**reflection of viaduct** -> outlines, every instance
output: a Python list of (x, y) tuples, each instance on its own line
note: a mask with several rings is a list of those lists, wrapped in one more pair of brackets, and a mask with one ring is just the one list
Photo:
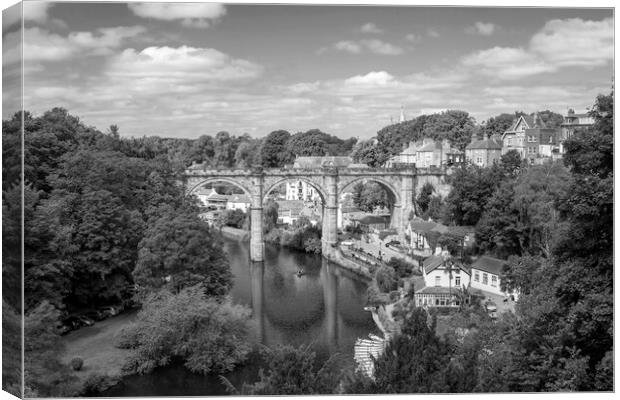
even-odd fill
[[(250, 264), (251, 290), (251, 305), (253, 313), (253, 318), (256, 323), (258, 341), (269, 346), (268, 340), (273, 340), (273, 332), (270, 333), (272, 339), (268, 339), (269, 323), (274, 324), (276, 318), (287, 321), (286, 327), (290, 327), (290, 321), (291, 317), (300, 318), (303, 323), (311, 322), (312, 329), (316, 329), (316, 309), (318, 305), (323, 326), (319, 329), (324, 333), (324, 343), (333, 353), (341, 343), (339, 337), (345, 320), (349, 325), (356, 324), (363, 324), (363, 320), (347, 318), (354, 314), (358, 314), (360, 310), (357, 301), (358, 294), (353, 294), (349, 309), (346, 303), (342, 303), (342, 284), (351, 281), (343, 278), (349, 277), (346, 270), (340, 269), (323, 258), (319, 279), (320, 285), (317, 287), (322, 288), (323, 305), (313, 304), (313, 309), (308, 309), (300, 313), (298, 308), (293, 308), (294, 304), (286, 304), (278, 306), (278, 299), (272, 300), (265, 298), (265, 266), (263, 262), (254, 262)], [(314, 296), (312, 300), (320, 300)], [(345, 292), (350, 295), (353, 293)]]
[(206, 184), (218, 182), (224, 182), (240, 187), (251, 199), (251, 210), (250, 257), (252, 261), (262, 261), (264, 256), (263, 229), (262, 224), (263, 200), (274, 188), (288, 181), (303, 181), (314, 187), (321, 196), (324, 204), (322, 241), (323, 255), (329, 258), (337, 243), (337, 212), (340, 195), (359, 181), (373, 181), (379, 183), (389, 195), (392, 204), (391, 217), (391, 226), (402, 233), (409, 214), (413, 209), (413, 197), (415, 189), (421, 187), (424, 180), (438, 184), (443, 181), (444, 172), (440, 170), (417, 170), (412, 166), (397, 168), (354, 168), (325, 166), (318, 168), (263, 169), (257, 168), (250, 170), (218, 169), (208, 169), (202, 165), (194, 165), (185, 172), (185, 187), (188, 195)]

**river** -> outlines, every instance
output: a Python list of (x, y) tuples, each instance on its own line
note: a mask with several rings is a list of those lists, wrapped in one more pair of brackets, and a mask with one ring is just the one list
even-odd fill
[[(353, 366), (353, 351), (355, 340), (371, 333), (379, 334), (369, 312), (363, 310), (366, 300), (366, 282), (356, 275), (329, 262), (321, 257), (266, 245), (264, 263), (250, 263), (248, 244), (241, 242), (224, 239), (224, 246), (229, 256), (234, 282), (231, 295), (234, 302), (252, 308), (253, 338), (270, 347), (280, 344), (309, 345), (321, 361), (336, 353), (343, 364)], [(101, 394), (106, 397), (127, 396), (203, 396), (228, 394), (217, 376), (204, 376), (191, 373), (178, 363), (160, 368), (147, 375), (136, 375), (127, 377), (117, 386)], [(235, 387), (240, 388), (243, 382), (252, 383), (257, 380), (262, 361), (255, 357), (225, 376)], [(301, 268), (306, 274), (300, 277), (295, 274)]]

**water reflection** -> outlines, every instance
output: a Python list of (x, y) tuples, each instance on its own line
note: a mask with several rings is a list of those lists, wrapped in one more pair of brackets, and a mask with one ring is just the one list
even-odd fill
[[(265, 262), (252, 264), (249, 260), (249, 250), (246, 244), (225, 239), (224, 244), (234, 276), (234, 283), (230, 294), (234, 303), (246, 305), (252, 309), (253, 335), (256, 341), (270, 347), (280, 344), (287, 344), (295, 346), (308, 345), (317, 353), (317, 359), (324, 359), (336, 353), (340, 354), (345, 367), (353, 365), (353, 348), (357, 337), (366, 337), (370, 333), (378, 333), (369, 313), (363, 310), (366, 300), (366, 283), (354, 274), (328, 262), (319, 256), (295, 252), (266, 245)], [(221, 395), (227, 393), (217, 376), (204, 376), (192, 374), (179, 364), (156, 369), (151, 375), (127, 377), (122, 385), (103, 394), (109, 396), (177, 395)], [(245, 382), (254, 382), (258, 376), (258, 368), (262, 366), (259, 360), (253, 360), (224, 376), (238, 388)], [(302, 277), (296, 274), (302, 268), (305, 273)]]

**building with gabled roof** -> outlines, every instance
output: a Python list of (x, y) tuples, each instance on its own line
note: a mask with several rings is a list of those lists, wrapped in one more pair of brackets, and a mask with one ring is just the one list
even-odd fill
[(522, 158), (526, 158), (527, 151), (526, 130), (538, 128), (546, 128), (546, 126), (537, 113), (533, 116), (520, 116), (516, 118), (511, 127), (504, 132), (502, 136), (502, 154), (506, 154), (508, 151), (513, 150), (517, 151)]
[(236, 210), (238, 209), (244, 211), (242, 212), (246, 212), (249, 210), (251, 201), (249, 196), (242, 194), (231, 194), (228, 198), (226, 205), (226, 209), (232, 210)]
[(416, 305), (420, 307), (445, 306), (458, 306), (460, 301), (457, 294), (470, 286), (470, 274), (468, 270), (458, 263), (454, 263), (445, 253), (430, 256), (423, 261), (422, 270), (425, 286), (415, 292), (414, 296)]
[(563, 142), (574, 134), (576, 130), (581, 129), (586, 129), (594, 125), (594, 118), (587, 113), (575, 113), (574, 109), (569, 109), (567, 113), (564, 117), (564, 122), (560, 125), (559, 150), (560, 154), (564, 154), (564, 149)]
[(480, 290), (498, 295), (506, 296), (511, 295), (515, 296), (515, 300), (518, 296), (518, 293), (508, 293), (501, 290), (501, 275), (504, 268), (508, 263), (506, 260), (496, 258), (484, 255), (479, 257), (471, 266), (471, 288)]
[(491, 137), (484, 139), (475, 139), (465, 148), (465, 156), (467, 161), (471, 163), (482, 167), (486, 167), (500, 161), (502, 153), (502, 138), (498, 135), (492, 135)]

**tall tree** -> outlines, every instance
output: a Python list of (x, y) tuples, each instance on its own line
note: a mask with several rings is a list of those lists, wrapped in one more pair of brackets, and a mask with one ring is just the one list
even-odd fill
[(291, 136), (289, 132), (282, 130), (278, 130), (270, 133), (263, 141), (262, 146), (260, 149), (260, 157), (262, 166), (267, 168), (276, 167), (281, 167), (293, 160), (293, 155), (287, 150), (287, 143)]
[(165, 287), (170, 289), (174, 293), (178, 293), (181, 289), (198, 284), (202, 285), (205, 294), (222, 296), (227, 294), (232, 284), (232, 277), (226, 257), (218, 240), (214, 237), (207, 224), (199, 219), (194, 215), (173, 210), (169, 210), (160, 217), (150, 221), (142, 239), (138, 246), (138, 259), (133, 274), (134, 281), (144, 289), (150, 290)]

